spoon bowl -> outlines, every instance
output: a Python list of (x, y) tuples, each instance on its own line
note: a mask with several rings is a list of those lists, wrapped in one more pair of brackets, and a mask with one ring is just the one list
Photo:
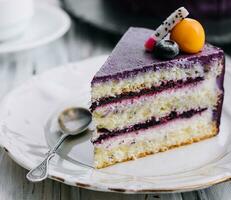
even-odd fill
[(60, 129), (62, 133), (72, 135), (76, 135), (85, 131), (90, 124), (92, 120), (92, 116), (90, 111), (84, 108), (77, 107), (74, 107), (66, 109), (59, 115), (58, 120), (58, 122)]

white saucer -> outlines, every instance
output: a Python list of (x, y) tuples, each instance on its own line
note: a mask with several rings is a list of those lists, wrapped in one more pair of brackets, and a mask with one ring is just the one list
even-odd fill
[(69, 17), (64, 11), (57, 7), (47, 4), (35, 4), (35, 12), (33, 17), (26, 31), (22, 35), (10, 40), (4, 42), (0, 42), (0, 53), (8, 53), (31, 49), (41, 45), (43, 45), (55, 40), (64, 35), (70, 27), (71, 22)]
[[(220, 132), (218, 136), (190, 145), (146, 157), (133, 161), (121, 163), (104, 169), (98, 170), (92, 169), (93, 153), (93, 147), (90, 140), (92, 130), (82, 137), (75, 137), (64, 142), (57, 155), (51, 160), (49, 170), (49, 178), (60, 181), (66, 184), (82, 187), (95, 190), (131, 193), (145, 193), (176, 192), (200, 189), (231, 179), (231, 123), (230, 125), (231, 113), (230, 105), (231, 99), (231, 91), (229, 87), (231, 83), (230, 61), (227, 59), (227, 68), (225, 78), (225, 87), (226, 91), (225, 96), (221, 122)], [(90, 83), (94, 75), (105, 61), (108, 56), (102, 56), (53, 69), (43, 74), (34, 77), (17, 88), (6, 96), (0, 106), (0, 144), (7, 153), (12, 158), (20, 165), (28, 169), (34, 167), (43, 160), (50, 146), (54, 144), (58, 137), (57, 128), (57, 118), (51, 118), (52, 115), (58, 111), (70, 106), (76, 106), (89, 107), (90, 103)]]

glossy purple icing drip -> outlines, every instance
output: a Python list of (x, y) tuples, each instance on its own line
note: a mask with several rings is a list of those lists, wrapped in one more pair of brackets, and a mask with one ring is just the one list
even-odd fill
[(217, 126), (219, 130), (219, 128), (220, 122), (222, 110), (223, 103), (224, 97), (224, 88), (223, 84), (224, 84), (225, 66), (225, 57), (223, 57), (222, 59), (222, 63), (223, 69), (222, 67), (222, 72), (217, 78), (217, 82), (218, 88), (222, 91), (222, 95), (221, 93), (220, 98), (217, 104), (216, 110), (213, 113), (213, 120), (217, 122)]

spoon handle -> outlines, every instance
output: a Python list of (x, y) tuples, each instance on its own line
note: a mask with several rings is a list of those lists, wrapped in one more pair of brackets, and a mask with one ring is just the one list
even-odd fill
[(27, 179), (32, 182), (38, 182), (43, 180), (47, 178), (48, 174), (48, 167), (49, 161), (55, 154), (57, 150), (62, 143), (66, 138), (68, 136), (67, 134), (63, 134), (56, 144), (48, 153), (45, 159), (36, 167), (30, 170), (26, 176)]

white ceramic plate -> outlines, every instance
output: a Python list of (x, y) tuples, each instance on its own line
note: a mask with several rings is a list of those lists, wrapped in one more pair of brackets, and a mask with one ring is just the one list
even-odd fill
[(64, 11), (57, 7), (48, 4), (42, 3), (44, 4), (35, 4), (35, 11), (34, 15), (31, 20), (29, 25), (26, 30), (22, 35), (10, 40), (4, 42), (0, 42), (0, 53), (9, 53), (23, 50), (27, 50), (42, 45), (46, 44), (57, 39), (67, 32), (70, 27), (70, 19), (68, 15)]
[[(136, 160), (119, 164), (100, 170), (96, 170), (92, 168), (93, 154), (93, 148), (89, 140), (92, 130), (89, 130), (86, 135), (69, 140), (65, 142), (55, 158), (51, 160), (49, 172), (49, 177), (67, 184), (78, 186), (95, 190), (133, 193), (156, 192), (168, 192), (185, 191), (203, 188), (231, 179), (231, 140), (230, 136), (231, 126), (229, 121), (231, 118), (231, 109), (229, 105), (231, 101), (231, 91), (227, 88), (231, 83), (231, 74), (227, 69), (225, 81), (226, 92), (224, 106), (221, 123), (221, 130), (218, 136), (201, 142), (168, 151)], [(58, 137), (56, 119), (50, 116), (54, 117), (59, 110), (73, 105), (87, 107), (89, 106), (90, 94), (90, 82), (93, 76), (106, 59), (106, 56), (101, 56), (51, 70), (41, 75), (36, 76), (7, 95), (0, 106), (0, 133), (1, 145), (9, 155), (19, 164), (28, 169), (36, 166), (44, 157), (50, 145), (54, 144)]]

